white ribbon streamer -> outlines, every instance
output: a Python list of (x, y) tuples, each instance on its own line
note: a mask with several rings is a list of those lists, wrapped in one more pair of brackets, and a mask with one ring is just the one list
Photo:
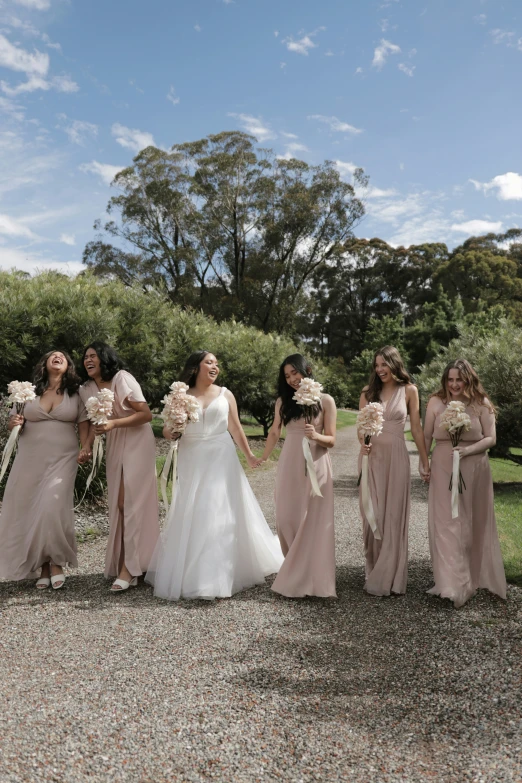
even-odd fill
[(319, 485), (311, 451), (308, 439), (305, 437), (302, 442), (304, 456), (311, 482), (312, 490), (312, 495), (315, 496), (323, 497)]
[(14, 451), (15, 450), (19, 434), (21, 429), (21, 425), (16, 425), (11, 431), (8, 439), (2, 454), (2, 460), (0, 472), (0, 481), (1, 481), (7, 469), (9, 462)]
[(173, 477), (172, 490), (172, 501), (173, 503), (176, 486), (177, 460), (178, 442), (176, 441), (172, 443), (163, 467), (160, 480), (162, 498), (167, 514), (169, 513), (169, 506), (167, 494), (167, 485), (172, 466)]
[(102, 462), (104, 449), (103, 448), (103, 436), (97, 435), (94, 440), (92, 450), (92, 468), (86, 482), (84, 493), (81, 499), (74, 508), (75, 511), (80, 507), (94, 478)]
[(371, 496), (369, 489), (369, 462), (368, 455), (364, 454), (362, 458), (361, 485), (361, 498), (363, 510), (367, 521), (376, 540), (381, 540), (381, 535), (376, 522)]
[(451, 499), (452, 519), (459, 517), (459, 487), (460, 465), (460, 453), (456, 449), (453, 454), (452, 480)]

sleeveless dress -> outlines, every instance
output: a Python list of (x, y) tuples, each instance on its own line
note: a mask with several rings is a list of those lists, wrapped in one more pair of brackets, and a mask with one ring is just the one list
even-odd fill
[(163, 539), (158, 542), (146, 579), (154, 588), (154, 595), (168, 600), (228, 597), (245, 588), (264, 583), (266, 576), (279, 570), (283, 557), (277, 538), (270, 530), (239, 461), (234, 443), (228, 431), (229, 405), (222, 386), (219, 396), (200, 412), (199, 422), (189, 423), (179, 443), (177, 487)]
[(61, 403), (48, 413), (40, 406), (40, 397), (26, 404), (24, 409), (25, 425), (18, 441), (17, 453), (6, 485), (0, 519), (0, 578), (19, 580), (31, 577), (43, 564), (50, 561), (59, 566), (77, 566), (77, 550), (74, 526), (74, 487), (78, 464), (79, 443), (75, 425), (88, 419), (79, 394), (70, 395), (65, 391)]
[[(435, 585), (427, 592), (452, 600), (457, 608), (462, 606), (473, 596), (478, 588), (484, 588), (506, 599), (506, 581), (495, 519), (493, 486), (490, 466), (487, 452), (467, 456), (460, 461), (460, 468), (466, 486), (459, 498), (459, 517), (452, 519), (449, 485), (452, 472), (452, 456), (453, 448), (448, 432), (440, 427), (441, 411), (435, 415), (434, 436), (436, 443), (431, 462), (431, 476), (429, 490), (429, 538)], [(485, 438), (480, 416), (471, 405), (466, 410), (471, 419), (472, 425), (470, 431), (464, 433), (459, 444), (470, 445)], [(493, 415), (483, 406), (480, 410), (481, 415)]]
[[(410, 507), (410, 485), (411, 477), (409, 457), (404, 438), (404, 428), (407, 417), (406, 385), (399, 385), (391, 397), (385, 404), (383, 430), (380, 435), (372, 438), (372, 447), (369, 459), (369, 487), (377, 525), (381, 535), (381, 540), (376, 539), (365, 517), (360, 496), (360, 508), (363, 521), (363, 536), (366, 564), (366, 580), (364, 588), (370, 594), (380, 596), (405, 593), (407, 584), (408, 534)], [(359, 472), (363, 458), (359, 455)]]
[[(336, 597), (335, 573), (334, 497), (332, 467), (329, 449), (314, 441), (309, 441), (318, 481), (323, 497), (311, 496), (311, 484), (309, 476), (305, 474), (305, 462), (302, 446), (305, 423), (304, 417), (286, 424), (286, 436), (277, 467), (275, 498), (276, 510), (276, 526), (285, 560), (271, 589), (287, 597), (317, 596), (324, 597)], [(322, 432), (324, 415), (322, 410), (313, 422), (317, 432)]]
[[(106, 466), (110, 529), (105, 562), (105, 578), (117, 577), (122, 567), (122, 534), (118, 498), (122, 475), (124, 484), (124, 511), (123, 540), (125, 564), (132, 576), (138, 576), (146, 571), (160, 534), (155, 457), (155, 438), (149, 422), (135, 427), (120, 428), (112, 430), (106, 434)], [(111, 380), (111, 389), (115, 395), (112, 418), (124, 418), (136, 412), (131, 407), (126, 405), (125, 401), (145, 402), (140, 385), (130, 373), (121, 369)], [(100, 391), (94, 381), (88, 381), (80, 389), (83, 402)]]

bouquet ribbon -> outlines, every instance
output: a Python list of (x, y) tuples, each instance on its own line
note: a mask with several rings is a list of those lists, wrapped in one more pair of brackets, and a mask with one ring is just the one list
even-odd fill
[(377, 525), (369, 488), (369, 459), (367, 454), (364, 454), (362, 458), (361, 483), (361, 502), (366, 519), (376, 540), (381, 540), (381, 535)]
[(1, 481), (6, 471), (13, 453), (15, 449), (19, 434), (21, 429), (21, 425), (17, 425), (12, 429), (2, 454), (2, 461), (0, 471), (0, 481)]
[(167, 495), (167, 485), (171, 469), (173, 474), (172, 497), (172, 502), (174, 499), (176, 484), (177, 461), (178, 447), (178, 441), (174, 441), (171, 445), (161, 473), (160, 483), (162, 498), (167, 514), (169, 513), (169, 505)]
[(303, 451), (306, 465), (310, 478), (312, 489), (312, 495), (314, 496), (323, 497), (319, 485), (311, 451), (308, 439), (305, 437), (302, 442)]
[(103, 457), (103, 436), (97, 435), (94, 440), (92, 450), (92, 468), (86, 482), (84, 493), (81, 499), (75, 507), (75, 510), (79, 508), (85, 497), (95, 475), (101, 464)]
[(460, 463), (460, 454), (456, 449), (453, 453), (452, 475), (451, 484), (451, 500), (452, 520), (459, 516), (459, 485)]

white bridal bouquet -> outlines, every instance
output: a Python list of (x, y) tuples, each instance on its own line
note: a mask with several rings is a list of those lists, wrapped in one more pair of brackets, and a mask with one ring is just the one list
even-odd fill
[[(94, 425), (106, 424), (112, 414), (114, 399), (114, 393), (109, 389), (101, 389), (98, 394), (87, 399), (85, 405), (88, 418)], [(92, 453), (92, 469), (86, 482), (84, 494), (77, 507), (81, 504), (94, 477), (101, 464), (103, 457), (103, 435), (98, 435), (94, 438)]]
[[(470, 430), (471, 426), (471, 420), (469, 416), (466, 412), (466, 407), (463, 402), (457, 401), (452, 401), (447, 406), (440, 418), (440, 427), (448, 432), (454, 449), (458, 446), (463, 433)], [(454, 452), (453, 457), (453, 465), (452, 474), (449, 485), (449, 489), (452, 494), (452, 518), (458, 517), (459, 511), (458, 496), (466, 487), (460, 468), (460, 456), (459, 452)]]
[[(318, 405), (321, 401), (323, 386), (311, 378), (303, 378), (292, 399), (304, 408), (304, 418), (306, 423), (312, 423), (313, 417), (313, 406)], [(313, 496), (323, 497), (320, 489), (308, 439), (305, 437), (302, 442), (304, 457), (305, 457), (305, 476), (308, 471), (311, 482)]]
[[(369, 445), (372, 437), (380, 435), (383, 429), (384, 413), (382, 405), (376, 402), (372, 402), (363, 407), (358, 413), (356, 423), (358, 433), (363, 436), (365, 445)], [(361, 501), (366, 518), (376, 539), (381, 540), (381, 535), (376, 522), (368, 481), (369, 465), (368, 455), (364, 454), (362, 460), (361, 472), (358, 481), (358, 486), (361, 485)]]
[[(7, 402), (15, 406), (18, 415), (23, 415), (24, 408), (26, 403), (36, 398), (35, 387), (32, 383), (28, 382), (13, 381), (9, 383), (7, 388), (9, 394)], [(7, 469), (11, 457), (16, 448), (17, 443), (22, 427), (21, 425), (17, 425), (12, 429), (3, 451), (0, 472), (0, 481), (1, 481)]]
[[(174, 434), (182, 435), (189, 422), (197, 422), (199, 418), (199, 405), (195, 397), (186, 393), (190, 387), (182, 382), (175, 382), (170, 385), (171, 392), (162, 399), (164, 406), (161, 416), (166, 427)], [(166, 489), (170, 473), (173, 472), (173, 496), (175, 491), (175, 478), (176, 474), (178, 439), (172, 443), (163, 468), (160, 482), (163, 501), (168, 514), (169, 507)]]

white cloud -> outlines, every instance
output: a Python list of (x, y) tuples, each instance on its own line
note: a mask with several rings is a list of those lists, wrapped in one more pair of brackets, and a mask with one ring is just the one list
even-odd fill
[(381, 42), (379, 46), (375, 48), (372, 65), (380, 70), (384, 65), (389, 54), (394, 55), (401, 53), (401, 48), (398, 46), (385, 39), (381, 39)]
[(12, 101), (7, 98), (0, 97), (0, 111), (9, 116), (13, 120), (20, 122), (24, 120), (24, 115), (22, 107), (18, 104)]
[(280, 64), (280, 68), (284, 70), (287, 67), (287, 63), (285, 62), (281, 62)]
[(78, 261), (63, 262), (50, 260), (42, 256), (41, 254), (18, 248), (3, 248), (0, 252), (0, 268), (8, 270), (14, 268), (30, 273), (35, 273), (40, 271), (53, 269), (61, 272), (65, 274), (76, 275), (85, 269), (82, 263)]
[[(83, 146), (89, 137), (94, 138), (98, 135), (98, 126), (89, 122), (77, 120), (73, 120), (67, 125), (60, 128), (65, 132), (72, 143)], [(60, 115), (59, 118), (64, 121), (68, 118), (64, 115)]]
[(309, 115), (307, 119), (313, 119), (329, 125), (331, 130), (335, 132), (344, 132), (356, 135), (362, 133), (363, 131), (341, 120), (334, 116), (314, 115)]
[(381, 19), (379, 22), (380, 27), (382, 32), (385, 33), (387, 30), (389, 26), (389, 20), (387, 19)]
[(180, 103), (180, 98), (176, 96), (176, 92), (174, 87), (171, 84), (168, 94), (166, 95), (166, 99), (172, 103), (174, 105), (176, 105)]
[(285, 132), (281, 132), (280, 135), (286, 138), (292, 139), (294, 140), (299, 138), (296, 134)]
[(323, 26), (310, 33), (301, 35), (303, 36), (295, 41), (292, 35), (282, 40), (282, 43), (285, 44), (288, 50), (301, 55), (308, 56), (310, 50), (319, 46), (311, 39), (316, 36), (318, 32), (326, 30)]
[(279, 35), (279, 31), (277, 30), (274, 31), (274, 36), (277, 38)]
[(259, 141), (263, 141), (276, 138), (276, 134), (272, 130), (269, 125), (263, 123), (263, 122), (260, 118), (245, 114), (239, 113), (228, 113), (229, 117), (237, 118), (245, 131), (250, 134), (255, 136)]
[(154, 138), (150, 133), (136, 129), (132, 129), (115, 122), (111, 129), (112, 134), (118, 144), (125, 148), (137, 153), (149, 146), (155, 146)]
[(100, 163), (100, 162), (94, 160), (90, 163), (80, 164), (79, 169), (85, 173), (91, 173), (97, 175), (105, 184), (110, 185), (117, 174), (124, 169), (123, 167)]
[(14, 0), (19, 5), (21, 5), (31, 9), (40, 10), (48, 10), (51, 4), (49, 0)]
[(74, 246), (76, 243), (74, 234), (68, 234), (62, 233), (60, 236), (60, 242), (70, 246)]
[(383, 189), (376, 187), (370, 186), (364, 196), (369, 199), (374, 198), (387, 198), (392, 196), (397, 195), (397, 191), (393, 188), (387, 189)]
[(405, 63), (401, 63), (398, 65), (398, 69), (410, 77), (413, 77), (416, 66), (409, 66)]
[(52, 85), (60, 92), (69, 93), (77, 92), (79, 88), (78, 84), (69, 78), (68, 76), (63, 75), (54, 77), (52, 81)]
[(470, 220), (462, 223), (450, 225), (452, 231), (464, 233), (470, 235), (479, 235), (493, 232), (494, 233), (499, 233), (502, 229), (502, 222), (498, 221), (494, 222), (485, 220), (476, 219), (474, 220)]
[(494, 44), (500, 44), (504, 43), (508, 46), (513, 46), (513, 40), (515, 33), (511, 31), (502, 30), (501, 28), (491, 29), (490, 32)]
[(400, 170), (403, 171), (405, 167), (405, 164), (402, 162), (400, 162), (399, 165)]
[(341, 177), (351, 177), (354, 173), (358, 167), (354, 163), (350, 162), (346, 162), (338, 160), (336, 160), (335, 163), (336, 166), (339, 171)]
[(358, 68), (357, 66), (355, 73), (358, 74), (363, 73), (363, 68), (359, 66)]
[(303, 152), (307, 152), (310, 150), (304, 144), (296, 142), (291, 142), (286, 145), (286, 151), (284, 155), (276, 156), (279, 158), (288, 160), (296, 157), (296, 153)]
[(487, 15), (483, 13), (476, 16), (474, 16), (474, 21), (481, 25), (485, 25), (487, 19)]
[(201, 30), (202, 29), (200, 25), (199, 24), (195, 24), (197, 25), (194, 25), (194, 30), (199, 33)]
[(16, 237), (35, 238), (35, 236), (31, 230), (21, 221), (4, 214), (0, 214), (0, 235), (11, 237)]
[(49, 55), (41, 52), (35, 49), (34, 52), (29, 52), (12, 44), (4, 35), (0, 34), (0, 67), (4, 67), (17, 72), (22, 72), (28, 75), (40, 76), (41, 77), (47, 74), (49, 67)]
[(475, 186), (476, 190), (480, 190), (486, 194), (491, 190), (495, 190), (497, 198), (504, 201), (511, 200), (522, 200), (522, 175), (514, 172), (508, 172), (505, 174), (496, 176), (490, 182), (482, 183), (472, 179), (470, 181)]
[(55, 89), (60, 92), (71, 93), (79, 90), (78, 84), (66, 76), (59, 76), (55, 77), (51, 80), (44, 79), (39, 76), (34, 75), (30, 75), (27, 81), (19, 84), (14, 88), (4, 81), (0, 81), (0, 87), (4, 93), (12, 97), (24, 93), (39, 90), (47, 91), (50, 89)]

